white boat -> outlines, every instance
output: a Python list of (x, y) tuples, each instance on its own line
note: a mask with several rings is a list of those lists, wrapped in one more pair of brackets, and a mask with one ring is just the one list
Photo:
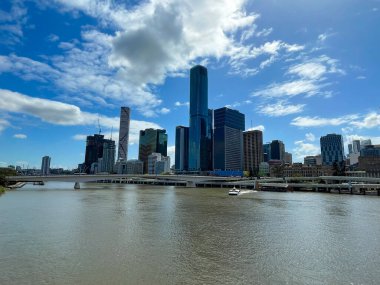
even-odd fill
[(234, 185), (233, 189), (230, 189), (228, 194), (231, 195), (239, 195), (240, 191), (240, 189), (237, 189)]

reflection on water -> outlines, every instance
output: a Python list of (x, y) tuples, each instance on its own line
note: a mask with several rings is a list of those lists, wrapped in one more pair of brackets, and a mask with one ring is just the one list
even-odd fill
[(49, 183), (44, 186), (28, 185), (19, 190), (7, 193), (0, 197), (0, 284), (284, 284), (377, 284), (380, 279), (380, 222), (380, 198), (372, 197), (309, 193), (274, 193), (266, 192), (246, 193), (237, 197), (229, 197), (226, 189), (190, 189), (170, 187), (106, 184), (82, 184), (81, 191), (74, 191), (72, 183)]

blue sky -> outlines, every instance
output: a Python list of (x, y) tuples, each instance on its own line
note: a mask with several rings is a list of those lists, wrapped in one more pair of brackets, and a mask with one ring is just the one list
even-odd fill
[(130, 106), (132, 114), (129, 159), (138, 157), (138, 130), (149, 127), (166, 129), (169, 137), (169, 154), (174, 155), (175, 125), (188, 125), (189, 79), (189, 68), (197, 63), (208, 67), (209, 81), (209, 108), (228, 106), (246, 114), (246, 129), (255, 128), (264, 130), (264, 141), (283, 140), (287, 151), (292, 153), (294, 161), (302, 161), (304, 156), (319, 154), (319, 137), (331, 132), (343, 134), (346, 144), (353, 139), (371, 138), (374, 143), (380, 143), (380, 79), (380, 0), (325, 0), (315, 1), (293, 0), (261, 0), (243, 1), (221, 0), (110, 1), (90, 0), (4, 0), (0, 5), (0, 165), (14, 164), (40, 168), (42, 155), (52, 156), (52, 167), (71, 168), (84, 161), (85, 137), (98, 132), (98, 119), (103, 134), (117, 139), (120, 106)]

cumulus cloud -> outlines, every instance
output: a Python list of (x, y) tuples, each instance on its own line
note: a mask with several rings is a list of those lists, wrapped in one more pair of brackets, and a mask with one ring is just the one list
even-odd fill
[(178, 101), (177, 102), (176, 101), (174, 105), (178, 107), (185, 106), (189, 107), (190, 103), (188, 102), (184, 102), (182, 103)]
[(166, 114), (170, 113), (171, 110), (167, 108), (164, 107), (162, 108), (157, 112), (161, 114)]
[(353, 121), (351, 124), (356, 127), (360, 128), (364, 128), (368, 129), (369, 128), (380, 127), (380, 114), (379, 114), (375, 112), (371, 112), (363, 117), (363, 119), (359, 121)]
[(303, 158), (307, 156), (313, 156), (318, 154), (319, 152), (320, 154), (320, 147), (316, 145), (309, 142), (306, 142), (303, 140), (299, 141), (297, 141), (293, 144), (295, 144), (295, 148), (292, 150), (295, 161), (303, 161)]
[(305, 105), (303, 104), (291, 105), (289, 104), (285, 101), (278, 101), (277, 103), (258, 106), (257, 111), (262, 114), (272, 117), (277, 117), (284, 116), (292, 114), (299, 113), (303, 111)]
[(175, 145), (171, 146), (168, 146), (167, 150), (167, 154), (170, 158), (170, 163), (171, 165), (175, 164)]
[[(17, 92), (13, 92), (8, 90), (0, 89), (0, 110), (17, 113), (21, 113), (33, 116), (52, 124), (68, 126), (79, 125), (97, 125), (99, 120), (100, 125), (109, 129), (119, 127), (119, 117), (109, 117), (94, 113), (84, 112), (78, 107), (74, 105), (51, 100), (31, 97)], [(140, 129), (151, 128), (161, 129), (161, 127), (157, 124), (151, 122), (131, 120), (130, 127), (130, 141), (134, 142), (138, 139)], [(80, 135), (76, 135), (73, 139), (82, 140), (84, 137)], [(0, 120), (0, 127), (1, 125), (2, 120)], [(4, 124), (6, 127), (6, 120)]]
[(314, 142), (315, 140), (316, 139), (314, 134), (312, 133), (306, 133), (305, 135), (306, 141)]
[(292, 79), (281, 83), (273, 83), (262, 89), (252, 93), (252, 96), (255, 96), (267, 98), (279, 98), (286, 97), (290, 98), (295, 96), (304, 95), (308, 97), (316, 95), (324, 95), (328, 97), (332, 95), (322, 89), (331, 84), (327, 80), (327, 75), (332, 74), (337, 74), (342, 75), (346, 73), (338, 67), (338, 61), (324, 55), (317, 58), (311, 59), (304, 59), (301, 63), (290, 66), (285, 74), (286, 75), (292, 77)]

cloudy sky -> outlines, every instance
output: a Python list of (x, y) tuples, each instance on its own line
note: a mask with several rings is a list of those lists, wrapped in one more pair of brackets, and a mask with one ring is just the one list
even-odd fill
[(149, 127), (166, 129), (169, 137), (169, 152), (174, 153), (175, 125), (188, 125), (189, 79), (189, 68), (197, 63), (208, 67), (209, 81), (209, 108), (217, 108), (227, 106), (246, 114), (246, 129), (256, 128), (264, 130), (264, 141), (279, 139), (284, 141), (287, 151), (293, 153), (294, 161), (301, 161), (305, 155), (319, 154), (319, 137), (332, 132), (344, 135), (346, 143), (353, 139), (372, 138), (374, 143), (380, 143), (380, 28), (380, 0), (321, 0), (317, 1), (283, 0), (154, 0), (148, 1), (116, 0), (6, 0), (0, 3), (0, 165), (15, 164), (38, 168), (44, 155), (52, 156), (52, 167), (71, 168), (84, 161), (86, 135), (98, 133), (98, 120), (103, 134), (117, 140), (120, 106), (129, 106), (131, 110), (130, 158), (138, 158), (138, 130)]

